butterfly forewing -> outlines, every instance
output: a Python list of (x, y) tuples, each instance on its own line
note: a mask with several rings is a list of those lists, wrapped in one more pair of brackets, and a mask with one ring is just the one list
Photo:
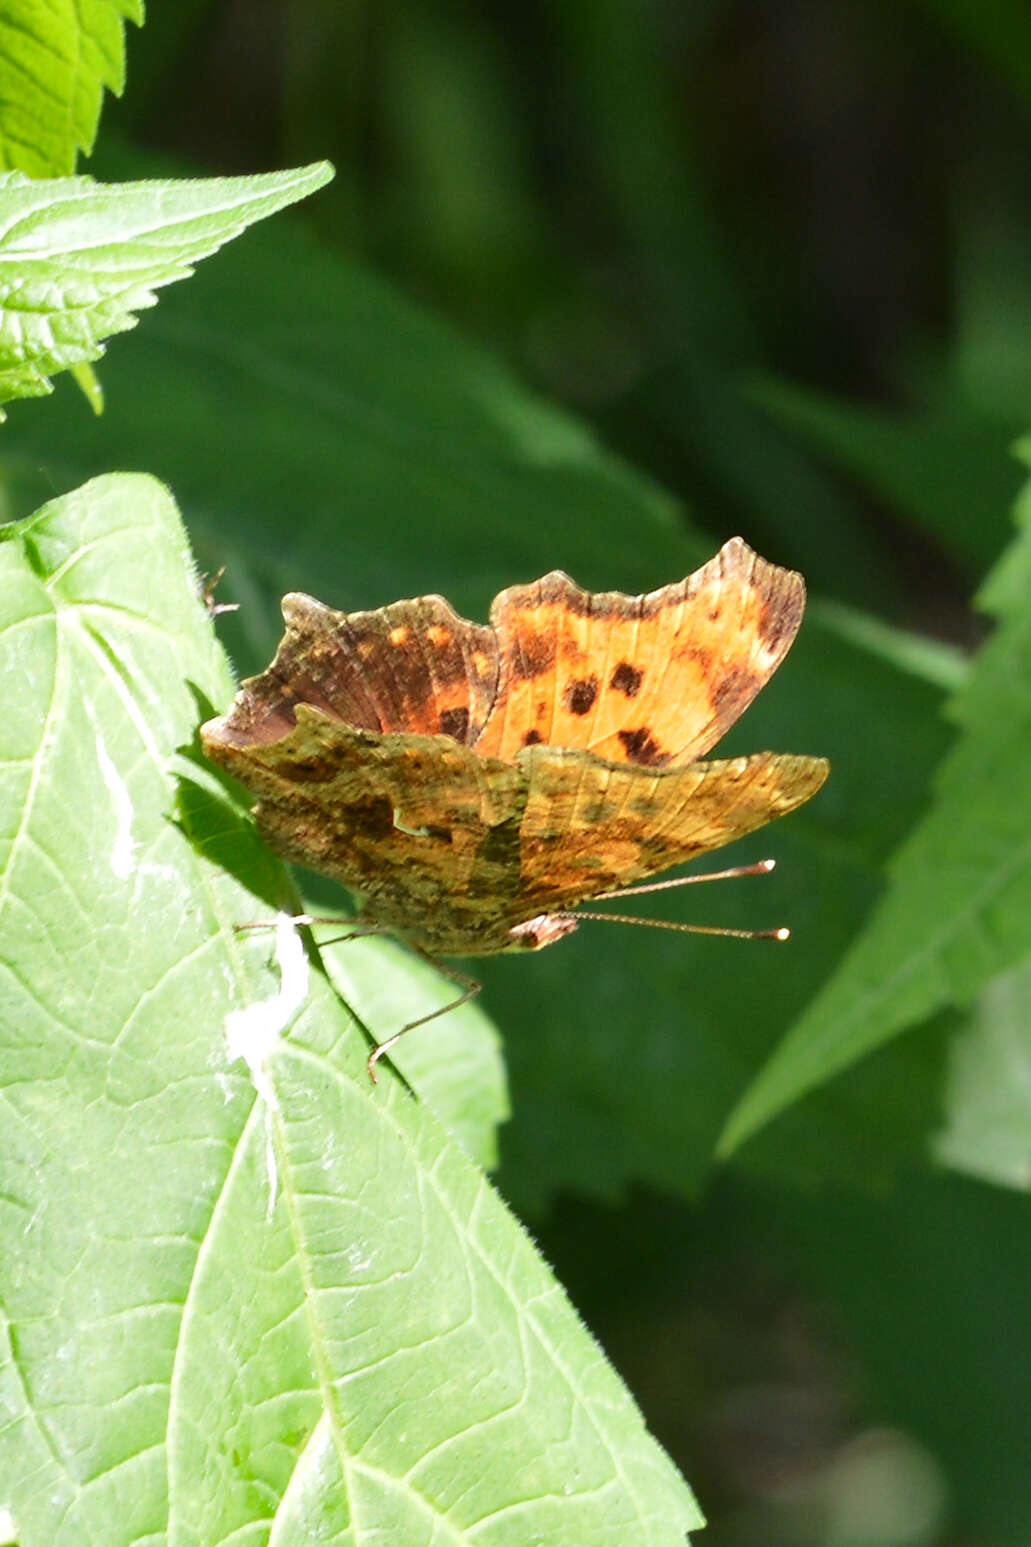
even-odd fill
[(804, 587), (800, 576), (768, 564), (735, 538), (710, 562), (677, 585), (639, 596), (585, 592), (559, 571), (527, 587), (512, 587), (497, 597), (491, 615), (499, 646), (500, 674), (495, 702), (476, 744), (484, 754), (512, 759), (523, 746), (542, 744), (590, 751), (612, 761), (655, 767), (686, 763), (704, 754), (734, 722), (780, 663), (798, 629), (804, 605)]

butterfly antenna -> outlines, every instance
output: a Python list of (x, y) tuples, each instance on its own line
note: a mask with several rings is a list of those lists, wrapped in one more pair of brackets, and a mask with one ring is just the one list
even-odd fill
[(694, 874), (597, 894), (593, 900), (609, 900), (667, 890), (685, 885), (729, 879), (747, 876), (768, 874), (775, 868), (776, 860), (769, 858), (747, 865), (735, 867), (712, 873)]
[(740, 929), (720, 926), (708, 926), (597, 911), (577, 911), (567, 916), (577, 920), (607, 921), (686, 933), (733, 937), (743, 939), (768, 939), (784, 941), (790, 937), (790, 930), (786, 927), (763, 930)]
[[(787, 927), (765, 930), (751, 930), (717, 926), (706, 926), (602, 912), (577, 910), (571, 917), (601, 921), (610, 921), (696, 934), (719, 935), (745, 939), (771, 939), (783, 941), (790, 937), (790, 931)], [(770, 873), (775, 867), (775, 860), (769, 858), (748, 865), (738, 866), (715, 872), (689, 875), (598, 894), (592, 901), (613, 900), (668, 890), (680, 886)]]

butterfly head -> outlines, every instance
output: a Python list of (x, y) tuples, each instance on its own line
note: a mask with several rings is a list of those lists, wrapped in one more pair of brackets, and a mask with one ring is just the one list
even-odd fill
[(514, 926), (510, 929), (508, 950), (538, 950), (557, 941), (578, 928), (578, 918), (568, 913), (551, 914), (543, 914)]

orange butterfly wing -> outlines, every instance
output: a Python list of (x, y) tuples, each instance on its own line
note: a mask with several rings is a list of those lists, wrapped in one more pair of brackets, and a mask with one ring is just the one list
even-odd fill
[(690, 762), (707, 752), (744, 710), (782, 660), (797, 631), (805, 604), (802, 577), (761, 560), (741, 539), (734, 538), (708, 563), (678, 584), (641, 596), (585, 592), (559, 571), (529, 585), (509, 588), (498, 595), (490, 612), (500, 655), (500, 676), (493, 706), (474, 746), (485, 755), (512, 760), (522, 747), (538, 744), (591, 751), (608, 760), (657, 767)]

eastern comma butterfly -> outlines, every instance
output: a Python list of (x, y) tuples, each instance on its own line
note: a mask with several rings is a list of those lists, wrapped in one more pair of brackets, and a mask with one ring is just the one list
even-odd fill
[[(278, 854), (339, 880), (364, 901), (357, 932), (393, 932), (423, 955), (482, 955), (548, 946), (577, 927), (576, 904), (613, 893), (736, 839), (800, 805), (821, 787), (829, 768), (823, 758), (769, 753), (700, 762), (778, 667), (799, 628), (806, 594), (801, 576), (768, 563), (737, 538), (682, 582), (639, 596), (583, 591), (562, 571), (501, 592), (492, 603), (489, 627), (468, 622), (435, 594), (347, 615), (296, 592), (283, 599), (286, 633), (268, 670), (243, 683), (229, 713), (202, 726), (204, 752), (256, 794), (259, 829)], [(374, 1049), (369, 1066), (396, 1040), (401, 1031)]]

